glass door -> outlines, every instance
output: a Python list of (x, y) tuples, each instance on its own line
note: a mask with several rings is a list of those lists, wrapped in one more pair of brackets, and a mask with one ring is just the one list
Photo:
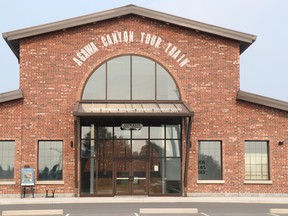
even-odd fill
[(144, 195), (142, 194), (147, 194), (147, 161), (143, 159), (133, 159), (132, 164), (132, 171), (133, 175), (132, 190), (133, 194), (139, 194)]
[(127, 195), (131, 194), (131, 180), (132, 182), (131, 173), (131, 162), (128, 160), (122, 159), (124, 160), (115, 160), (115, 195)]
[(136, 194), (140, 195), (147, 194), (147, 160), (139, 159), (116, 159), (115, 162), (115, 195), (132, 195)]

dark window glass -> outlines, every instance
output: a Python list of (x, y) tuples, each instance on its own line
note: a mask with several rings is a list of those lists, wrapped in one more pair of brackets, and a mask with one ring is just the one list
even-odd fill
[(0, 179), (14, 179), (14, 150), (15, 142), (13, 141), (0, 141)]
[(199, 143), (198, 158), (198, 176), (199, 180), (221, 180), (222, 178), (222, 163), (221, 146), (221, 142), (219, 141), (200, 141)]
[(132, 152), (131, 151), (131, 140), (114, 140), (114, 145), (115, 157), (131, 157)]
[(113, 127), (98, 127), (96, 128), (98, 136), (96, 137), (99, 139), (111, 139), (113, 136)]
[(95, 152), (91, 150), (91, 141), (94, 143), (94, 140), (83, 140), (81, 142), (81, 157), (87, 158), (89, 157), (93, 157), (95, 156)]
[(113, 59), (107, 62), (107, 99), (110, 100), (130, 100), (130, 56), (122, 56)]
[(83, 96), (83, 100), (105, 100), (106, 98), (106, 64), (104, 64), (98, 68), (92, 75), (89, 79), (84, 89)]
[(132, 72), (133, 70), (132, 77), (132, 100), (155, 100), (155, 62), (152, 61), (146, 58), (141, 57), (137, 56), (133, 56), (132, 59)]
[(248, 180), (268, 180), (269, 178), (269, 174), (268, 147), (268, 142), (266, 141), (246, 141), (245, 144), (245, 179)]
[(171, 193), (181, 193), (181, 162), (180, 158), (167, 158), (166, 161), (166, 190), (168, 194)]
[(84, 139), (90, 139), (91, 135), (91, 127), (89, 126), (82, 126), (81, 129), (81, 138)]
[(164, 151), (165, 141), (163, 140), (150, 140), (150, 144), (151, 154), (152, 157), (164, 157)]
[(62, 180), (62, 148), (63, 142), (61, 141), (39, 141), (39, 146), (38, 151), (39, 149), (38, 164), (38, 180)]

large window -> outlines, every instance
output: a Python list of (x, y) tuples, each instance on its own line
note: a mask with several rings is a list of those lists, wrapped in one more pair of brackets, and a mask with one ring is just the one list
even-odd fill
[(15, 142), (13, 141), (0, 141), (0, 180), (5, 180), (14, 179), (14, 148)]
[(83, 100), (179, 100), (180, 98), (178, 89), (174, 81), (168, 72), (159, 64), (149, 59), (140, 56), (128, 55), (120, 56), (112, 59), (103, 64), (95, 70), (88, 80), (84, 89), (82, 97)]
[(221, 142), (219, 141), (200, 141), (199, 143), (198, 158), (198, 179), (201, 180), (221, 180), (222, 178), (222, 165)]
[(269, 178), (269, 170), (268, 149), (268, 142), (266, 141), (245, 141), (245, 179), (248, 180), (268, 180)]
[(51, 180), (62, 180), (62, 148), (63, 142), (61, 141), (39, 141), (38, 152), (39, 150), (38, 161), (38, 180), (48, 181)]

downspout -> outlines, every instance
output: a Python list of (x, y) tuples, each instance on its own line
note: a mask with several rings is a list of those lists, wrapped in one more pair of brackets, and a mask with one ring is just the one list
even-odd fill
[(78, 139), (79, 125), (79, 121), (77, 116), (75, 116), (74, 119), (74, 160), (75, 172), (74, 177), (75, 175), (74, 182), (74, 196), (76, 197), (78, 194), (79, 193), (78, 188), (79, 187), (78, 184)]
[(185, 157), (184, 174), (184, 196), (187, 197), (188, 177), (188, 173), (189, 161), (189, 150), (191, 146), (190, 145), (190, 135), (191, 133), (192, 117), (190, 116), (185, 118), (184, 119), (186, 141), (186, 152)]

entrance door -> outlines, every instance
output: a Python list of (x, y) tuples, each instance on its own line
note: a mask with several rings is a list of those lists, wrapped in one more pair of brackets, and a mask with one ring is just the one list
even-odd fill
[(115, 195), (132, 195), (136, 194), (141, 195), (147, 194), (147, 160), (141, 159), (132, 159), (128, 158), (130, 159), (119, 159), (115, 160)]

